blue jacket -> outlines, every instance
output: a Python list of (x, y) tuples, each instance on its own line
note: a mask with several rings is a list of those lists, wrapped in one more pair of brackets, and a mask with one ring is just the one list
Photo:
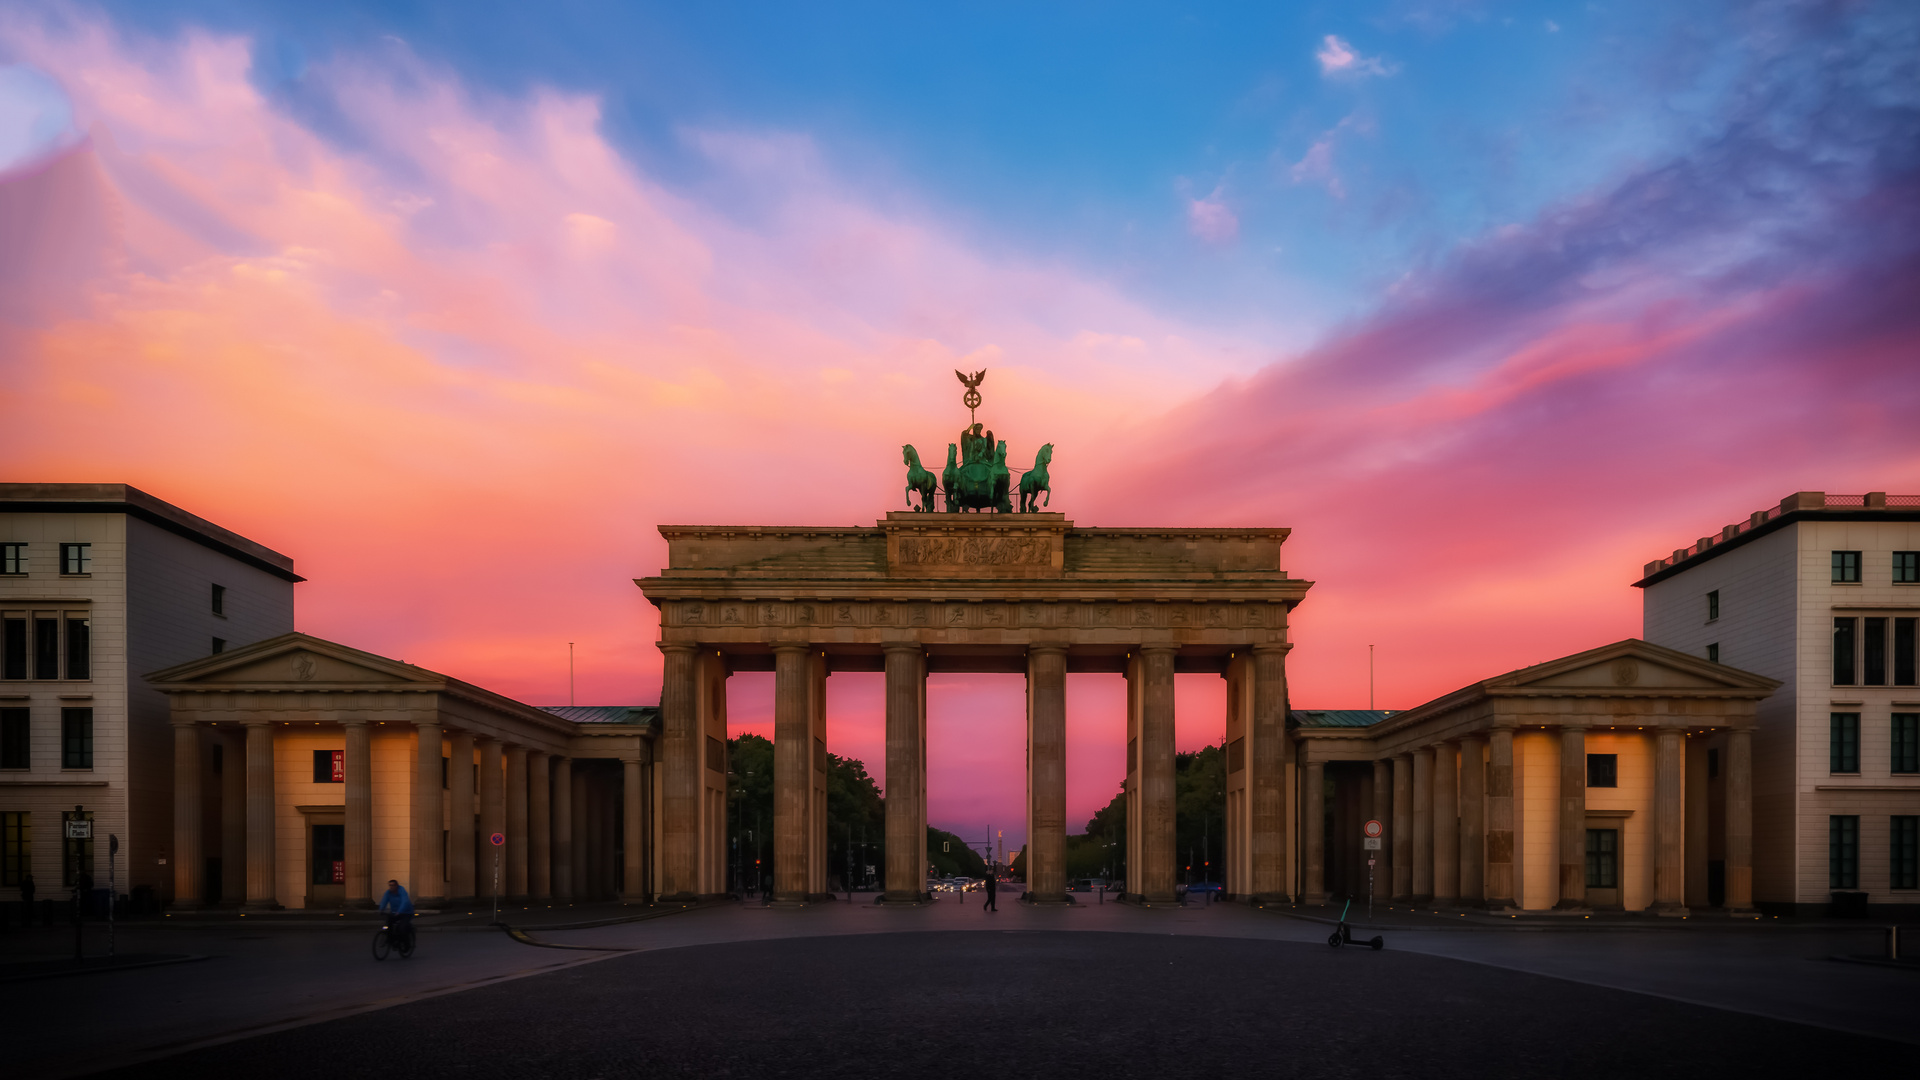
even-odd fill
[(410, 896), (403, 887), (396, 886), (386, 891), (382, 896), (378, 911), (385, 912), (390, 910), (395, 914), (413, 914), (414, 908)]

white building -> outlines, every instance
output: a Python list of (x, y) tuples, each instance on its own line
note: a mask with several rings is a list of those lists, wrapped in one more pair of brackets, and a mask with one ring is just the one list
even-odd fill
[[(294, 583), (301, 581), (289, 558), (129, 486), (117, 484), (0, 484), (0, 899), (19, 899), (23, 877), (31, 872), (38, 898), (64, 898), (79, 872), (91, 874), (98, 890), (107, 887), (107, 837), (120, 839), (118, 885), (123, 894), (149, 888), (157, 900), (169, 896), (172, 884), (173, 748), (168, 699), (145, 681), (144, 674), (289, 632), (294, 628)], [(93, 840), (67, 840), (65, 822), (76, 817), (92, 822)]]
[(1920, 496), (1850, 495), (1800, 492), (1644, 567), (1644, 639), (1782, 681), (1782, 689), (1760, 703), (1753, 740), (1754, 893), (1762, 910), (1821, 912), (1837, 900), (1920, 907), (1920, 686), (1916, 686), (1915, 627), (1920, 614)]

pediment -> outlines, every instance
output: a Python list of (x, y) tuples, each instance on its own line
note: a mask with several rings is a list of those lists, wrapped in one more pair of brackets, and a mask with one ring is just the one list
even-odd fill
[(1631, 692), (1636, 691), (1715, 691), (1769, 689), (1778, 685), (1774, 680), (1640, 640), (1629, 639), (1502, 676), (1487, 683), (1489, 690), (1550, 690)]
[(439, 683), (443, 681), (429, 672), (385, 658), (296, 632), (182, 665), (148, 676), (157, 684), (191, 684), (197, 686), (241, 686), (390, 687)]

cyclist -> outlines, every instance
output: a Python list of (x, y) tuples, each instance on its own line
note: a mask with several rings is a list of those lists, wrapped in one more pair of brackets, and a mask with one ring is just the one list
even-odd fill
[(411, 921), (415, 910), (409, 894), (397, 881), (390, 879), (387, 890), (381, 898), (378, 910), (383, 913), (391, 911), (392, 916), (388, 923), (390, 938), (397, 939), (412, 937)]

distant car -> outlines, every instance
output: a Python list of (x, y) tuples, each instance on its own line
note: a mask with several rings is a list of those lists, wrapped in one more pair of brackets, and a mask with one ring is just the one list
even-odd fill
[(1105, 889), (1110, 892), (1112, 888), (1100, 879), (1075, 879), (1068, 884), (1068, 892), (1082, 892), (1091, 893)]
[(1200, 893), (1218, 893), (1223, 891), (1224, 887), (1222, 883), (1212, 882), (1203, 882), (1201, 883), (1191, 883), (1185, 886), (1186, 890), (1189, 894)]

